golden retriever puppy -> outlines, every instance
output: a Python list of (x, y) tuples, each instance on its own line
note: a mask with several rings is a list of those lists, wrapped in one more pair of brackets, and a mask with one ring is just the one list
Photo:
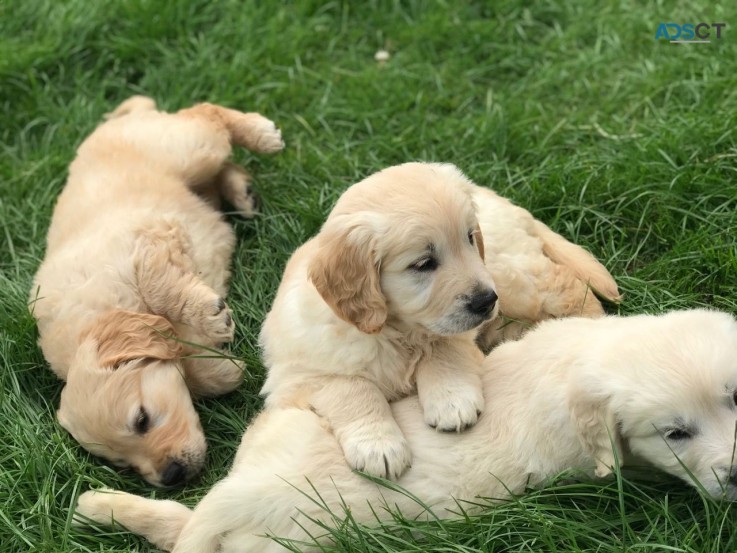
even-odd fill
[(485, 245), (485, 261), (499, 292), (499, 318), (484, 324), (480, 329), (477, 341), (482, 350), (487, 352), (495, 345), (504, 340), (516, 339), (537, 322), (548, 319), (572, 316), (597, 317), (605, 314), (597, 295), (612, 303), (619, 303), (620, 297), (616, 283), (605, 267), (586, 251), (554, 232), (528, 212), (486, 188), (476, 187), (473, 196)]
[(330, 424), (350, 466), (381, 477), (398, 478), (411, 462), (411, 453), (405, 437), (392, 417), (389, 402), (417, 389), (426, 424), (442, 431), (461, 431), (475, 423), (483, 407), (479, 370), (483, 357), (474, 343), (476, 327), (496, 314), (496, 293), (493, 281), (480, 253), (484, 250), (472, 199), (474, 185), (452, 164), (409, 163), (380, 171), (346, 190), (337, 202), (318, 235), (297, 250), (288, 263), (271, 310), (262, 326), (261, 339), (268, 376), (263, 388), (267, 406), (312, 408)]
[[(326, 533), (315, 521), (331, 526), (340, 523), (346, 507), (355, 521), (363, 524), (393, 516), (384, 506), (396, 507), (406, 518), (426, 517), (425, 504), (438, 518), (457, 516), (459, 499), (472, 512), (478, 497), (502, 499), (543, 482), (571, 467), (604, 477), (618, 464), (627, 465), (631, 455), (694, 486), (696, 478), (707, 493), (716, 498), (737, 499), (737, 467), (735, 449), (737, 417), (737, 322), (728, 314), (700, 309), (655, 316), (572, 318), (544, 322), (517, 341), (502, 344), (486, 359), (483, 380), (486, 409), (475, 427), (462, 434), (436, 433), (426, 426), (418, 397), (409, 397), (392, 404), (392, 413), (414, 452), (413, 466), (397, 482), (409, 493), (399, 493), (352, 472), (346, 464), (338, 441), (325, 420), (307, 409), (266, 409), (247, 430), (229, 476), (216, 485), (192, 512), (182, 504), (108, 491), (88, 491), (79, 498), (78, 514), (104, 524), (117, 523), (176, 553), (235, 553), (285, 551), (266, 535), (306, 541)], [(325, 509), (337, 514), (333, 519)]]
[(221, 194), (243, 215), (252, 216), (254, 206), (247, 172), (227, 162), (233, 143), (264, 154), (278, 151), (284, 146), (279, 132), (271, 121), (255, 113), (248, 114), (205, 103), (173, 114), (157, 112), (153, 100), (136, 96), (124, 103), (82, 143), (70, 168), (68, 180), (58, 200), (49, 229), (46, 256), (37, 273), (31, 293), (31, 309), (37, 320), (42, 351), (56, 375), (66, 381), (57, 418), (85, 449), (120, 466), (133, 466), (152, 485), (176, 485), (195, 475), (202, 467), (206, 444), (190, 395), (218, 395), (234, 389), (242, 379), (242, 367), (227, 359), (186, 356), (202, 352), (188, 343), (214, 349), (233, 339), (234, 323), (224, 300), (235, 239), (231, 227), (212, 204)]

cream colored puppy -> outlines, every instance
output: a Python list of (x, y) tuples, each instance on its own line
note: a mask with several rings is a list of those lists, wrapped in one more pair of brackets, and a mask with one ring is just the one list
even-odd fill
[[(326, 421), (313, 412), (293, 408), (265, 410), (246, 431), (231, 472), (191, 511), (179, 503), (148, 499), (113, 491), (86, 492), (79, 498), (78, 513), (102, 524), (117, 523), (175, 553), (236, 553), (285, 551), (266, 535), (309, 541), (326, 533), (315, 521), (339, 525), (346, 507), (355, 521), (363, 524), (393, 516), (384, 506), (395, 508), (406, 518), (426, 517), (422, 502), (438, 517), (456, 517), (459, 499), (472, 512), (479, 497), (502, 499), (543, 482), (571, 466), (606, 477), (617, 463), (627, 465), (630, 454), (693, 485), (692, 474), (712, 497), (737, 500), (737, 466), (735, 456), (735, 431), (737, 417), (737, 322), (728, 314), (700, 309), (653, 316), (574, 318), (545, 322), (518, 341), (502, 344), (486, 358), (483, 379), (486, 409), (476, 426), (463, 434), (436, 433), (426, 426), (417, 396), (392, 403), (392, 413), (414, 452), (413, 465), (397, 483), (409, 493), (397, 493), (349, 470), (340, 446)], [(338, 516), (332, 519), (326, 508)]]
[(120, 466), (132, 466), (154, 485), (177, 485), (197, 473), (204, 462), (205, 438), (189, 394), (218, 395), (236, 388), (242, 378), (242, 367), (225, 358), (186, 357), (200, 351), (175, 339), (215, 349), (233, 339), (234, 323), (224, 300), (235, 239), (232, 229), (213, 204), (223, 195), (243, 216), (254, 214), (249, 178), (244, 170), (226, 162), (233, 143), (266, 154), (282, 149), (281, 135), (272, 122), (258, 114), (246, 114), (206, 103), (171, 115), (156, 111), (153, 100), (137, 96), (125, 102), (83, 142), (70, 169), (68, 180), (53, 212), (45, 258), (37, 273), (31, 293), (31, 309), (38, 322), (41, 348), (53, 371), (66, 382), (58, 412), (59, 421), (85, 449)]
[(290, 259), (272, 307), (262, 327), (261, 340), (268, 376), (263, 389), (267, 406), (311, 408), (329, 423), (351, 467), (382, 477), (398, 478), (411, 462), (411, 451), (393, 416), (388, 403), (417, 389), (426, 424), (444, 431), (461, 431), (475, 423), (484, 405), (479, 372), (483, 356), (474, 345), (475, 328), (495, 315), (497, 297), (493, 281), (482, 259), (483, 247), (472, 197), (474, 186), (458, 169), (450, 164), (410, 163), (382, 170), (346, 190), (338, 201), (318, 235), (298, 249)]
[(554, 232), (528, 212), (486, 188), (475, 187), (473, 197), (485, 245), (485, 261), (499, 291), (499, 308), (501, 317), (485, 323), (479, 331), (478, 344), (486, 352), (503, 340), (516, 339), (536, 323), (547, 319), (573, 316), (598, 317), (605, 314), (597, 295), (613, 303), (619, 302), (620, 297), (616, 283), (605, 267), (586, 251)]

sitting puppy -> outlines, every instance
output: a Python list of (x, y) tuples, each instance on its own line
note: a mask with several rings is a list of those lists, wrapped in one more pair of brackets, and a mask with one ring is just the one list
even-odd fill
[(589, 253), (554, 232), (528, 212), (486, 188), (475, 187), (473, 197), (484, 241), (486, 263), (499, 292), (499, 318), (486, 323), (480, 328), (477, 339), (478, 346), (486, 353), (503, 340), (516, 339), (536, 323), (547, 319), (574, 316), (597, 317), (605, 314), (597, 295), (611, 303), (619, 303), (620, 297), (616, 283), (607, 270)]
[(205, 103), (173, 114), (157, 112), (153, 100), (137, 96), (125, 102), (81, 144), (51, 220), (46, 256), (36, 276), (31, 294), (31, 309), (38, 322), (41, 348), (53, 371), (66, 382), (58, 412), (59, 421), (85, 449), (120, 466), (133, 466), (152, 485), (176, 485), (195, 475), (202, 467), (206, 444), (190, 395), (218, 395), (234, 389), (242, 379), (242, 366), (222, 357), (185, 357), (202, 351), (188, 343), (214, 349), (233, 339), (234, 323), (224, 300), (235, 239), (231, 228), (213, 204), (222, 196), (246, 217), (255, 212), (249, 176), (242, 168), (226, 163), (233, 143), (261, 153), (277, 152), (284, 146), (279, 132), (271, 121), (255, 113), (247, 114)]
[(472, 198), (474, 186), (456, 167), (448, 164), (410, 163), (382, 170), (346, 190), (337, 202), (318, 235), (298, 249), (287, 264), (276, 298), (262, 328), (261, 339), (268, 376), (263, 389), (268, 407), (298, 407), (314, 409), (331, 426), (350, 466), (377, 476), (397, 479), (410, 464), (411, 454), (406, 440), (393, 417), (388, 403), (417, 389), (426, 424), (444, 431), (460, 431), (476, 423), (483, 406), (479, 371), (483, 357), (474, 343), (476, 327), (495, 316), (497, 296), (491, 276), (483, 261), (483, 246)]
[(214, 487), (193, 512), (177, 502), (146, 499), (113, 491), (86, 492), (79, 498), (78, 513), (101, 523), (116, 522), (175, 553), (235, 553), (284, 551), (283, 546), (266, 535), (302, 541), (327, 534), (321, 525), (341, 525), (345, 508), (355, 523), (369, 523), (395, 516), (387, 505), (409, 519), (428, 516), (428, 506), (436, 517), (457, 517), (459, 500), (471, 513), (479, 504), (478, 497), (502, 499), (521, 492), (573, 467), (606, 477), (618, 463), (626, 465), (632, 455), (703, 490), (715, 498), (737, 499), (737, 467), (735, 449), (737, 415), (737, 321), (729, 314), (697, 309), (657, 316), (573, 318), (544, 322), (518, 341), (502, 344), (487, 357), (483, 377), (486, 413), (474, 428), (462, 434), (434, 433), (424, 424), (421, 404), (415, 396), (394, 403), (391, 411), (413, 450), (414, 463), (398, 483), (406, 492), (376, 484), (346, 467), (340, 445), (328, 424), (315, 413), (295, 408), (265, 410), (247, 430), (230, 474)]

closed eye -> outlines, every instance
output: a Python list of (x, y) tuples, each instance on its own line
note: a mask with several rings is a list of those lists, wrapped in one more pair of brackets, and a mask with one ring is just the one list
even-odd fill
[(134, 424), (134, 429), (137, 434), (145, 434), (149, 430), (150, 422), (150, 418), (146, 410), (142, 406), (138, 412)]
[(673, 428), (666, 430), (664, 435), (667, 440), (672, 441), (681, 441), (686, 440), (692, 438), (693, 434), (689, 430), (682, 428)]
[(433, 271), (437, 269), (439, 264), (436, 258), (432, 255), (428, 255), (423, 257), (416, 261), (408, 267), (408, 269), (419, 272), (429, 272)]

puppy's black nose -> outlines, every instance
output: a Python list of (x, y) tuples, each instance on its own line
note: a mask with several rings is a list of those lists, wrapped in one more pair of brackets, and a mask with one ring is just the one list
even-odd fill
[(471, 313), (482, 316), (486, 318), (490, 316), (498, 297), (494, 290), (490, 289), (485, 289), (487, 290), (478, 291), (473, 294), (467, 304), (467, 308)]
[(185, 481), (186, 473), (185, 467), (177, 461), (172, 461), (167, 467), (164, 472), (161, 479), (162, 485), (167, 486), (175, 486), (181, 484)]

